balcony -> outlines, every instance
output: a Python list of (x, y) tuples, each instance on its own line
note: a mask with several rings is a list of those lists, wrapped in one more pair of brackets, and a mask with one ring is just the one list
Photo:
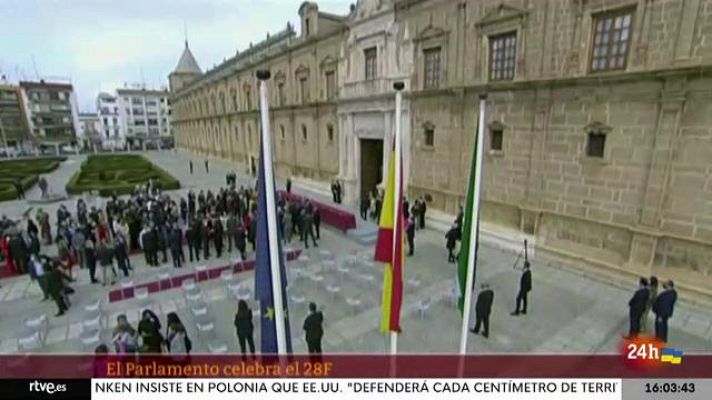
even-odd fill
[(394, 93), (393, 83), (397, 81), (402, 81), (402, 78), (379, 78), (371, 80), (365, 80), (345, 83), (341, 89), (339, 97), (348, 99), (353, 98), (367, 97), (377, 95)]

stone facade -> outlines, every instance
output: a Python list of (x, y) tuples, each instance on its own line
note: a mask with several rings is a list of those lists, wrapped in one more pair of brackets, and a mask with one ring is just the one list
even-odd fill
[[(482, 216), (486, 221), (536, 236), (538, 247), (635, 274), (653, 273), (675, 278), (692, 287), (712, 287), (707, 277), (712, 261), (712, 83), (712, 1), (698, 0), (583, 1), (567, 0), (531, 1), (498, 1), (403, 0), (397, 3), (396, 19), (401, 27), (401, 39), (413, 41), (415, 58), (411, 81), (411, 126), (413, 142), (410, 195), (431, 195), (434, 207), (454, 213), (463, 201), (475, 136), (479, 93), (488, 91)], [(597, 72), (595, 61), (598, 23), (609, 15), (611, 24), (629, 26), (619, 68)], [(512, 79), (493, 80), (496, 39), (507, 35), (515, 37)], [(441, 48), (441, 80), (438, 88), (424, 88), (424, 51), (434, 46)], [(435, 138), (432, 146), (426, 144), (426, 130)]]
[[(464, 198), (475, 138), (479, 93), (488, 92), (482, 216), (485, 222), (535, 237), (537, 248), (629, 275), (654, 273), (673, 278), (690, 288), (712, 288), (708, 275), (712, 258), (712, 0), (361, 0), (344, 19), (319, 12), (316, 4), (305, 2), (300, 9), (302, 24), (300, 38), (289, 28), (203, 74), (195, 68), (179, 68), (173, 76), (174, 122), (178, 146), (208, 155), (232, 160), (254, 172), (258, 142), (258, 117), (255, 69), (271, 69), (270, 100), (278, 176), (299, 176), (324, 181), (337, 177), (345, 181), (346, 200), (353, 203), (363, 191), (364, 141), (384, 147), (390, 139), (394, 119), (392, 81), (406, 81), (403, 118), (408, 195), (432, 198), (431, 208), (455, 214)], [(387, 162), (388, 150), (380, 157), (367, 158), (369, 163), (383, 166)], [(338, 88), (329, 88), (328, 72), (336, 74)], [(303, 98), (302, 85), (307, 88), (308, 98)]]
[[(339, 177), (344, 184), (344, 201), (355, 205), (361, 196), (376, 189), (375, 183), (382, 183), (382, 172), (387, 170), (395, 126), (394, 82), (403, 81), (408, 87), (409, 73), (413, 59), (412, 48), (409, 43), (398, 40), (399, 27), (395, 20), (393, 1), (374, 0), (357, 2), (348, 24), (348, 36), (343, 44), (343, 57), (340, 61), (340, 79), (338, 103), (338, 113), (341, 133), (340, 153), (344, 155), (339, 166)], [(403, 101), (402, 116), (402, 131), (405, 149), (410, 148), (409, 99)], [(375, 54), (375, 70), (372, 76), (366, 76), (366, 55), (370, 50)], [(410, 164), (410, 152), (405, 152), (404, 165), (407, 171)], [(367, 165), (380, 157), (380, 165)], [(373, 151), (377, 154), (362, 154)], [(364, 144), (367, 140), (371, 145)]]
[(175, 73), (171, 83), (174, 108), (173, 124), (178, 146), (208, 156), (233, 160), (248, 172), (256, 174), (259, 149), (259, 120), (257, 70), (269, 69), (273, 76), (269, 82), (272, 131), (275, 137), (274, 144), (276, 172), (279, 177), (294, 176), (320, 181), (335, 177), (339, 171), (339, 126), (336, 116), (336, 98), (339, 53), (345, 28), (345, 18), (321, 12), (314, 3), (305, 2), (299, 9), (302, 27), (300, 37), (288, 24), (287, 29), (253, 46), (203, 74)]

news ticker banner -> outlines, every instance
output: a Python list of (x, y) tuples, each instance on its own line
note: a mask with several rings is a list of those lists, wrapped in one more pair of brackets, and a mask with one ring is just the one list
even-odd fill
[(238, 355), (212, 355), (198, 354), (180, 357), (136, 355), (129, 356), (57, 355), (0, 355), (0, 379), (21, 379), (36, 378), (49, 379), (132, 378), (387, 378), (562, 378), (668, 379), (712, 378), (712, 355), (690, 355), (671, 349), (664, 352), (639, 351), (618, 355), (469, 355), (464, 357), (456, 355), (400, 355), (396, 356), (372, 355), (326, 355), (316, 358), (298, 354), (278, 360), (274, 357), (243, 358)]
[(370, 379), (343, 379), (95, 379), (73, 380), (0, 380), (0, 398), (18, 400), (54, 399), (123, 400), (129, 398), (133, 400), (311, 400), (341, 399), (368, 400), (390, 399), (403, 400), (420, 400), (424, 398), (438, 400), (453, 400), (468, 399), (475, 395), (478, 400), (594, 400), (708, 400), (712, 391), (712, 379), (658, 380), (629, 379)]

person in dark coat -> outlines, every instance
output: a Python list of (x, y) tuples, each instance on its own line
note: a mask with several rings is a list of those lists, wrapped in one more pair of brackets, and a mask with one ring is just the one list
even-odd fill
[(318, 248), (318, 244), (315, 237), (313, 226), (313, 214), (309, 210), (305, 209), (303, 211), (302, 225), (303, 223), (303, 239), (305, 244), (305, 248), (307, 249), (310, 247), (308, 243), (310, 236), (314, 246)]
[(407, 198), (403, 197), (403, 211), (402, 209), (404, 220), (409, 220), (410, 216), (410, 204)]
[(489, 318), (491, 313), (494, 296), (494, 292), (490, 288), (489, 284), (482, 284), (480, 293), (478, 295), (475, 307), (476, 319), (476, 323), (471, 332), (478, 334), (481, 326), (483, 327), (482, 336), (488, 339), (489, 333)]
[(235, 245), (240, 253), (242, 261), (246, 259), (245, 252), (246, 254), (246, 234), (244, 228), (240, 225), (238, 225), (236, 230), (235, 237)]
[(138, 325), (138, 333), (141, 338), (143, 343), (141, 349), (140, 349), (142, 353), (160, 354), (162, 351), (162, 344), (165, 340), (160, 332), (161, 325), (159, 320), (155, 313), (148, 309), (147, 309), (142, 312), (142, 318)]
[(310, 314), (306, 318), (303, 325), (303, 329), (304, 329), (309, 353), (316, 354), (321, 354), (322, 351), (321, 346), (321, 342), (323, 335), (323, 313), (317, 310), (317, 306), (312, 301), (309, 305)]
[(361, 218), (365, 221), (368, 220), (368, 212), (370, 205), (370, 199), (368, 195), (364, 195), (361, 199), (360, 204), (360, 214)]
[(27, 270), (26, 266), (29, 258), (29, 253), (25, 242), (20, 235), (14, 235), (10, 237), (8, 245), (9, 245), (10, 253), (15, 267), (20, 274), (24, 274)]
[(210, 256), (210, 251), (209, 249), (210, 245), (210, 241), (213, 235), (212, 230), (212, 224), (209, 219), (205, 219), (201, 227), (201, 236), (203, 248), (203, 255), (205, 260), (208, 260)]
[(648, 282), (646, 278), (640, 278), (639, 283), (639, 287), (629, 301), (629, 310), (630, 326), (628, 336), (628, 338), (634, 338), (638, 336), (641, 330), (641, 319), (648, 300), (649, 294)]
[(235, 244), (236, 240), (237, 229), (238, 223), (236, 216), (232, 213), (228, 215), (226, 222), (226, 229), (227, 237), (228, 253), (232, 252), (233, 245)]
[(206, 174), (210, 173), (209, 172), (209, 164), (207, 159), (205, 159), (204, 163)]
[(448, 251), (448, 263), (455, 263), (456, 259), (454, 252), (457, 242), (459, 231), (458, 227), (454, 224), (450, 229), (445, 235), (446, 241), (446, 247)]
[(105, 242), (100, 242), (97, 247), (96, 253), (98, 261), (102, 269), (102, 284), (104, 287), (107, 283), (107, 269), (109, 269), (113, 276), (111, 284), (113, 286), (116, 282), (117, 274), (114, 268), (113, 261), (113, 250), (109, 248)]
[(88, 269), (91, 283), (96, 284), (100, 282), (96, 278), (96, 272), (97, 258), (94, 243), (92, 240), (86, 240), (84, 248), (86, 268)]
[(130, 264), (130, 260), (128, 252), (128, 244), (126, 238), (121, 234), (116, 235), (116, 239), (114, 247), (114, 255), (117, 261), (118, 268), (123, 272), (125, 277), (127, 277), (131, 274), (128, 272), (132, 269)]
[(257, 222), (256, 218), (252, 218), (249, 225), (247, 232), (247, 237), (249, 242), (250, 242), (253, 251), (256, 251), (256, 238), (257, 226)]
[(45, 260), (45, 270), (47, 271), (46, 284), (48, 294), (57, 305), (58, 309), (56, 316), (58, 317), (62, 315), (68, 310), (68, 306), (65, 300), (65, 286), (64, 282), (68, 279), (59, 269), (59, 263), (53, 262), (50, 260)]
[(170, 250), (174, 268), (180, 268), (182, 265), (181, 259), (182, 239), (182, 232), (178, 227), (177, 223), (169, 230), (168, 237), (168, 243)]
[(418, 214), (419, 220), (419, 228), (422, 229), (425, 227), (425, 214), (426, 216), (427, 206), (426, 199), (423, 197), (420, 202), (420, 210)]
[(668, 320), (672, 317), (675, 303), (677, 299), (677, 294), (674, 288), (674, 282), (671, 280), (663, 284), (663, 290), (657, 297), (652, 308), (656, 317), (655, 326), (656, 338), (664, 342), (668, 342)]
[(193, 164), (192, 160), (189, 160), (189, 171), (192, 176), (193, 174)]
[(408, 245), (408, 256), (412, 256), (414, 253), (414, 247), (415, 225), (415, 221), (412, 217), (407, 220), (406, 227), (406, 234)]
[(320, 230), (321, 218), (320, 211), (318, 207), (314, 207), (313, 214), (313, 222), (316, 234), (316, 238), (320, 240)]
[(336, 202), (337, 204), (341, 204), (342, 202), (342, 198), (343, 188), (340, 181), (338, 180), (335, 181)]
[(529, 261), (525, 261), (524, 263), (522, 275), (520, 279), (520, 288), (516, 300), (516, 309), (511, 315), (516, 316), (520, 314), (520, 307), (521, 309), (521, 314), (526, 314), (527, 310), (527, 297), (532, 288), (532, 278)]
[(195, 261), (200, 261), (200, 250), (202, 241), (200, 236), (201, 232), (201, 227), (199, 223), (195, 219), (191, 219), (190, 223), (187, 229), (186, 234), (187, 243), (189, 248), (189, 259), (192, 263), (195, 255)]
[(238, 305), (238, 310), (235, 316), (234, 323), (238, 340), (242, 355), (245, 356), (246, 352), (246, 343), (249, 347), (251, 355), (255, 355), (255, 348), (253, 336), (254, 326), (252, 321), (253, 317), (252, 311), (244, 300), (239, 300)]
[(291, 193), (292, 183), (291, 178), (287, 178), (286, 183), (286, 189), (287, 193)]
[(213, 230), (214, 242), (216, 251), (216, 255), (219, 259), (222, 255), (224, 239), (224, 228), (222, 223), (219, 218), (215, 218), (213, 224)]

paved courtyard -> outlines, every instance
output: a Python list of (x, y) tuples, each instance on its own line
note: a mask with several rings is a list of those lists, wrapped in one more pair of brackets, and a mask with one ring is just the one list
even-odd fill
[[(533, 260), (533, 291), (530, 296), (530, 312), (525, 316), (511, 317), (520, 274), (511, 268), (517, 254), (482, 245), (477, 277), (478, 282), (489, 282), (495, 293), (490, 339), (472, 335), (469, 341), (469, 351), (477, 353), (529, 352), (546, 353), (616, 353), (622, 334), (628, 329), (627, 302), (634, 288), (622, 289), (589, 278), (540, 257)], [(125, 313), (134, 324), (142, 307), (148, 304), (164, 320), (168, 312), (177, 311), (189, 331), (195, 352), (239, 351), (232, 323), (237, 303), (229, 294), (228, 285), (242, 284), (244, 291), (253, 289), (253, 272), (245, 272), (229, 277), (197, 283), (215, 327), (212, 332), (198, 334), (191, 304), (180, 287), (151, 294), (148, 300), (132, 299), (108, 303), (107, 288), (90, 284), (87, 271), (75, 269), (78, 274), (71, 310), (64, 316), (55, 319), (55, 304), (41, 301), (40, 288), (26, 277), (0, 280), (0, 353), (17, 352), (24, 319), (46, 315), (49, 321), (43, 345), (35, 351), (71, 353), (93, 348), (96, 339), (82, 336), (83, 324), (91, 325), (84, 307), (101, 302), (102, 316), (100, 341), (109, 342), (117, 314)], [(386, 351), (386, 336), (379, 333), (382, 269), (380, 264), (371, 262), (373, 249), (335, 230), (323, 229), (319, 247), (303, 251), (303, 259), (289, 263), (289, 313), (295, 351), (306, 352), (301, 326), (310, 301), (316, 302), (326, 314), (324, 349), (328, 353), (347, 352), (382, 353)], [(411, 353), (449, 353), (458, 351), (460, 318), (454, 305), (455, 265), (446, 263), (443, 232), (427, 229), (416, 233), (416, 254), (406, 260), (406, 288), (399, 351)], [(145, 152), (146, 157), (170, 172), (183, 183), (183, 188), (174, 195), (183, 194), (189, 190), (216, 189), (224, 184), (225, 172), (235, 170), (238, 174), (238, 184), (253, 185), (253, 178), (244, 175), (244, 168), (222, 161), (210, 160), (210, 175), (204, 172), (202, 158), (194, 157), (195, 175), (188, 173), (188, 154), (167, 152)], [(681, 298), (671, 322), (671, 345), (688, 352), (712, 352), (712, 312), (688, 304)], [(60, 194), (70, 176), (79, 168), (82, 157), (71, 157), (59, 169), (48, 176), (51, 190)], [(159, 273), (176, 272), (167, 264), (160, 269), (145, 267), (142, 255), (131, 258), (136, 271), (130, 279), (135, 283), (155, 280)], [(16, 217), (33, 205), (24, 201), (2, 202), (2, 213)], [(235, 254), (210, 259), (209, 266), (226, 265)], [(37, 188), (28, 192), (28, 199), (39, 198)], [(193, 270), (199, 264), (190, 262), (181, 272)], [(53, 214), (59, 204), (42, 206)], [(65, 201), (69, 209), (74, 210), (75, 198)], [(256, 316), (256, 340), (259, 344), (259, 320)], [(304, 249), (300, 243), (292, 242), (290, 248)]]

